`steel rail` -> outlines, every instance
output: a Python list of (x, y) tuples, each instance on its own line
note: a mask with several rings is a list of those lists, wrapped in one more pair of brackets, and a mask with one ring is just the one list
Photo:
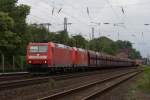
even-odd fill
[[(121, 74), (113, 76), (112, 76), (103, 80), (95, 81), (97, 82), (90, 83), (77, 87), (67, 90), (65, 90), (61, 92), (59, 92), (55, 94), (49, 95), (49, 96), (38, 99), (39, 100), (54, 100), (68, 95), (82, 90), (93, 86), (97, 84), (101, 84), (115, 79), (121, 77), (125, 76), (126, 75), (136, 73), (136, 74), (140, 71), (136, 72), (138, 71), (131, 71), (133, 72), (128, 72)], [(92, 96), (88, 97), (87, 97), (82, 100), (85, 100), (91, 97)]]

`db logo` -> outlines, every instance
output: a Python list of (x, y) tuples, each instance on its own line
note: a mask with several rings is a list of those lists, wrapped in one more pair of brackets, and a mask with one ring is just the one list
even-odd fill
[(40, 54), (37, 54), (38, 57)]

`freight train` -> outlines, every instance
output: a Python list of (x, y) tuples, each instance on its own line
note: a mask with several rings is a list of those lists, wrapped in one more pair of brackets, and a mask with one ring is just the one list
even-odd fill
[(72, 47), (61, 44), (50, 42), (46, 43), (29, 43), (28, 47), (27, 45), (26, 59), (26, 63), (30, 66), (29, 69), (33, 71), (45, 71), (47, 72), (56, 71), (77, 70), (81, 69), (84, 70), (89, 70), (102, 68), (106, 68), (123, 67), (131, 67), (135, 65), (135, 63), (133, 60), (122, 58), (120, 58), (102, 53), (97, 52), (80, 48)]

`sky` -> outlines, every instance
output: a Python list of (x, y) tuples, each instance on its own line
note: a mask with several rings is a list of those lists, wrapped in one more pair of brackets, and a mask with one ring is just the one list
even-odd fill
[[(50, 30), (55, 32), (61, 30), (63, 30), (63, 26), (64, 18), (65, 16), (68, 20), (68, 23), (73, 23), (70, 25), (68, 25), (68, 31), (70, 36), (74, 35), (79, 34), (83, 35), (86, 39), (90, 39), (91, 37), (92, 29), (90, 28), (94, 27), (94, 36), (95, 38), (101, 36), (106, 36), (116, 41), (117, 39), (131, 41), (135, 49), (139, 50), (143, 57), (147, 57), (150, 53), (150, 47), (149, 43), (150, 39), (150, 25), (143, 25), (146, 24), (150, 24), (150, 0), (19, 0), (17, 4), (26, 4), (30, 6), (31, 8), (30, 14), (27, 18), (27, 22), (30, 24), (37, 23), (37, 24), (44, 23), (51, 23)], [(105, 23), (110, 23), (108, 24), (103, 24)]]

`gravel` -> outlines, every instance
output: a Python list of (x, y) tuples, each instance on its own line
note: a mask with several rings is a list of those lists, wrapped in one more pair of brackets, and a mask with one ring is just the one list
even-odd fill
[[(82, 77), (71, 78), (63, 80), (57, 81), (56, 81), (52, 79), (49, 80), (49, 82), (36, 85), (25, 86), (20, 88), (13, 89), (7, 90), (2, 91), (1, 89), (0, 94), (0, 100), (36, 100), (38, 98), (45, 96), (62, 91), (65, 89), (66, 89), (78, 86), (82, 84), (85, 84), (87, 82), (91, 82), (96, 80), (103, 79), (106, 77), (108, 77), (113, 74), (114, 76), (114, 74), (118, 74), (118, 72), (118, 71), (114, 72), (112, 70), (111, 74), (109, 73), (104, 73), (93, 75), (86, 76)], [(119, 71), (121, 74), (122, 72), (123, 71)], [(129, 70), (133, 70), (135, 69), (131, 69)], [(124, 69), (123, 73), (125, 71)], [(121, 99), (120, 99), (118, 100), (123, 100)]]

